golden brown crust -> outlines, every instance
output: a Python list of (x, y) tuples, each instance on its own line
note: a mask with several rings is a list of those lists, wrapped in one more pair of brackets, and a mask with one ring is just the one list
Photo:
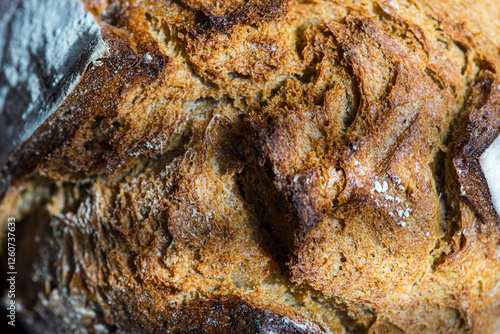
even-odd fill
[[(10, 189), (1, 206), (0, 216), (9, 214), (5, 208), (11, 204), (24, 224), (37, 227), (39, 215), (45, 223), (24, 236), (26, 244), (35, 243), (40, 251), (24, 258), (21, 302), (30, 321), (49, 330), (176, 332), (419, 333), (493, 332), (498, 326), (500, 292), (499, 218), (477, 159), (500, 133), (499, 76), (498, 4), (481, 1), (340, 1), (85, 1), (99, 21), (110, 52), (88, 68), (75, 90), (23, 148), (12, 172), (13, 178), (32, 172), (31, 178)], [(42, 200), (31, 200), (30, 193), (43, 195)]]

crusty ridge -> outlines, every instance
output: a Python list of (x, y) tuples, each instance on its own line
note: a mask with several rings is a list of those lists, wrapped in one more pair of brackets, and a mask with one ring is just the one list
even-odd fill
[[(43, 256), (25, 266), (42, 294), (26, 294), (32, 319), (52, 329), (79, 327), (122, 330), (214, 332), (217, 327), (236, 332), (253, 325), (254, 331), (311, 332), (479, 332), (493, 329), (498, 312), (496, 285), (500, 272), (498, 256), (498, 215), (491, 211), (488, 197), (466, 195), (484, 190), (458, 174), (461, 161), (469, 162), (463, 138), (474, 137), (484, 118), (492, 130), (481, 137), (486, 144), (498, 135), (498, 38), (481, 29), (482, 20), (494, 32), (496, 22), (481, 1), (467, 18), (443, 4), (429, 1), (354, 2), (207, 2), (197, 1), (91, 2), (86, 3), (101, 21), (116, 52), (89, 69), (79, 87), (53, 119), (69, 114), (67, 136), (51, 142), (33, 177), (39, 188), (51, 183), (44, 202), (18, 212), (34, 210), (44, 216), (49, 240), (57, 240), (55, 247), (42, 240)], [(200, 308), (213, 315), (213, 327), (202, 326), (184, 315)], [(91, 87), (103, 88), (96, 103), (85, 96)], [(3, 203), (22, 203), (23, 196), (12, 191)], [(72, 320), (70, 325), (51, 320), (56, 314)], [(76, 184), (82, 190), (72, 194), (66, 190)], [(281, 326), (265, 325), (277, 321)]]

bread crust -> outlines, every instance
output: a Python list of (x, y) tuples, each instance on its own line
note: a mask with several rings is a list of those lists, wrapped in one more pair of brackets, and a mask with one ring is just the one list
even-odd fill
[[(28, 249), (18, 271), (23, 273), (19, 300), (28, 323), (44, 332), (87, 332), (304, 333), (480, 333), (498, 330), (500, 290), (499, 218), (478, 159), (500, 133), (499, 77), (500, 51), (499, 4), (482, 1), (439, 2), (431, 1), (236, 1), (83, 1), (95, 16), (109, 52), (88, 66), (77, 85), (56, 111), (12, 157), (12, 167), (1, 172), (14, 180), (0, 203), (0, 217), (14, 214), (27, 227), (22, 239)], [(472, 8), (466, 16), (459, 8)]]

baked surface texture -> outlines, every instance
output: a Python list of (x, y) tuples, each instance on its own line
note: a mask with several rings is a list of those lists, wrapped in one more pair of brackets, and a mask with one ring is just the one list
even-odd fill
[(100, 59), (93, 59), (71, 92), (19, 150), (15, 160), (16, 172), (4, 168), (2, 176), (12, 181), (0, 201), (0, 218), (16, 217), (19, 232), (17, 298), (25, 322), (42, 333), (492, 333), (500, 331), (500, 220), (478, 159), (500, 134), (500, 5), (497, 1), (479, 0), (307, 1), (83, 0), (87, 10), (94, 15), (107, 50)]

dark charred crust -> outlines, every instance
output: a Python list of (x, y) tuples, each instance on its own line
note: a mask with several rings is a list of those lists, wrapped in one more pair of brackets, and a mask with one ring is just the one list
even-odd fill
[(290, 5), (288, 0), (271, 1), (265, 0), (257, 0), (247, 1), (233, 9), (229, 9), (222, 13), (216, 13), (215, 7), (219, 7), (226, 8), (225, 1), (221, 1), (215, 4), (209, 3), (196, 6), (192, 4), (188, 1), (178, 0), (183, 7), (188, 9), (193, 12), (197, 28), (203, 31), (224, 31), (235, 25), (242, 24), (249, 24), (254, 25), (283, 17), (286, 13)]
[(468, 159), (478, 159), (495, 139), (500, 130), (497, 125), (498, 117), (498, 110), (497, 106), (500, 102), (499, 94), (497, 86), (498, 82), (494, 73), (487, 70), (481, 73), (477, 79), (477, 84), (473, 87), (473, 91), (468, 101), (467, 110), (462, 117), (461, 122), (462, 124), (455, 135), (455, 139), (454, 150), (461, 153), (457, 155), (467, 156)]
[(483, 220), (486, 223), (498, 225), (500, 218), (493, 205), (490, 191), (479, 161), (480, 157), (500, 134), (500, 92), (496, 75), (486, 69), (478, 78), (477, 82), (469, 99), (467, 109), (461, 119), (461, 125), (454, 135), (451, 159), (456, 177), (459, 184), (459, 195), (469, 203)]
[(211, 299), (203, 299), (182, 308), (172, 310), (173, 314), (169, 316), (164, 325), (165, 329), (172, 332), (187, 333), (274, 333), (309, 334), (330, 333), (326, 328), (294, 314), (282, 315), (278, 313), (274, 313), (268, 309), (262, 308), (253, 305), (236, 296), (222, 296)]

